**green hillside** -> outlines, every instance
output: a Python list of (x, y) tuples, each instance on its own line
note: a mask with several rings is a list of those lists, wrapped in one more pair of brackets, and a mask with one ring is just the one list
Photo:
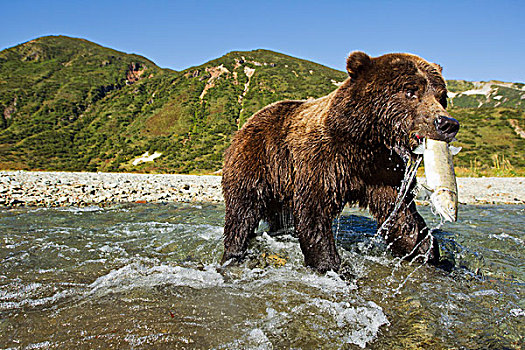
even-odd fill
[[(312, 62), (265, 50), (233, 52), (210, 62), (178, 72), (160, 68), (146, 58), (109, 49), (84, 40), (60, 36), (40, 38), (0, 52), (0, 169), (27, 169), (38, 170), (171, 172), (178, 173), (217, 171), (221, 168), (223, 152), (233, 134), (251, 114), (269, 103), (284, 99), (303, 99), (327, 94), (346, 78), (346, 74)], [(495, 82), (482, 83), (458, 81), (449, 81), (451, 112), (463, 125), (457, 141), (464, 149), (456, 158), (456, 165), (480, 174), (487, 169), (502, 170), (505, 175), (520, 172), (525, 166), (525, 140), (519, 133), (525, 128), (523, 115), (524, 85)], [(146, 152), (159, 156), (154, 161), (142, 163), (132, 162)]]
[(525, 84), (519, 83), (508, 83), (496, 81), (482, 82), (470, 82), (458, 80), (447, 80), (449, 95), (450, 105), (454, 107), (467, 108), (488, 108), (492, 107), (509, 108), (525, 110)]
[(457, 136), (458, 141), (453, 144), (463, 148), (454, 158), (457, 175), (480, 176), (525, 176), (525, 128), (525, 120), (523, 110), (504, 108), (450, 108), (449, 113), (461, 122), (461, 129)]

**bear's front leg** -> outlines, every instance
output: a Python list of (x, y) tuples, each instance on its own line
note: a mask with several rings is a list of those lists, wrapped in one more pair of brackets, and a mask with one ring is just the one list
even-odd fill
[(410, 261), (414, 260), (436, 264), (439, 262), (439, 247), (437, 242), (430, 232), (424, 220), (417, 211), (413, 196), (409, 193), (404, 200), (396, 213), (391, 218), (390, 215), (395, 207), (397, 196), (397, 190), (388, 186), (376, 187), (369, 191), (369, 209), (372, 215), (376, 218), (380, 232), (385, 238), (389, 247), (394, 255)]
[(320, 206), (316, 206), (314, 201), (307, 202), (301, 201), (294, 209), (295, 228), (300, 242), (300, 246), (305, 258), (305, 265), (314, 269), (321, 273), (324, 273), (331, 270), (338, 271), (340, 266), (341, 260), (337, 252), (332, 227), (333, 217), (325, 212)]

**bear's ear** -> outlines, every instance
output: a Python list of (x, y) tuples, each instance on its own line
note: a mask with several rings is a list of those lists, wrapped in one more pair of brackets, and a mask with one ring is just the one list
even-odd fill
[(346, 68), (349, 75), (353, 80), (363, 71), (371, 65), (371, 59), (368, 55), (363, 52), (359, 51), (354, 51), (348, 56), (347, 60), (347, 64)]

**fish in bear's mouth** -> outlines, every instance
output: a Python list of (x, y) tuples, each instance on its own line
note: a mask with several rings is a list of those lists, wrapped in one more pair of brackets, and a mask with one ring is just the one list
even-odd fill
[(409, 145), (404, 145), (399, 143), (395, 145), (392, 149), (400, 156), (406, 166), (410, 160), (415, 161), (418, 157), (420, 155), (413, 152), (420, 147), (424, 142), (425, 138), (416, 132), (411, 134)]

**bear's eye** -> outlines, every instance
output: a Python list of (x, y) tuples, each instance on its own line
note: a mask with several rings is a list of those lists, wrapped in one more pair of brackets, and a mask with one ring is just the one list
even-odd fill
[(443, 94), (440, 99), (439, 102), (443, 107), (444, 108), (446, 109), (447, 107), (447, 95), (445, 94)]
[(405, 92), (407, 98), (411, 99), (416, 98), (417, 98), (417, 88), (407, 88)]

